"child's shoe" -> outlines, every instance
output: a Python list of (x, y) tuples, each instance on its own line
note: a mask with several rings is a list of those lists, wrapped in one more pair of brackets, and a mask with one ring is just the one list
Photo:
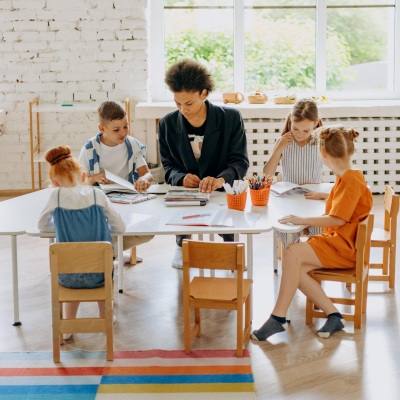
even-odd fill
[(181, 269), (183, 268), (182, 251), (182, 247), (178, 246), (176, 248), (172, 262), (172, 267), (177, 269)]

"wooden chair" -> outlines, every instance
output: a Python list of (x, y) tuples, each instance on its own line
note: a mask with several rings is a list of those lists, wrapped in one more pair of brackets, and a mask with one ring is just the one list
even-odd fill
[[(245, 265), (244, 248), (244, 243), (228, 242), (207, 242), (188, 240), (184, 240), (182, 248), (183, 260), (183, 286), (185, 351), (188, 355), (191, 351), (191, 344), (193, 337), (201, 335), (201, 326), (200, 309), (218, 309), (235, 310), (237, 314), (237, 356), (242, 358), (244, 339), (249, 339), (251, 327), (250, 315), (251, 297), (251, 287), (252, 281), (243, 277)], [(227, 272), (235, 271), (235, 276), (226, 278), (218, 277), (195, 276), (190, 282), (190, 271), (193, 268), (216, 270), (223, 270)], [(190, 309), (194, 309), (194, 324), (191, 328)], [(243, 316), (243, 305), (246, 308)], [(243, 326), (243, 318), (244, 316), (244, 329)]]
[[(373, 222), (374, 216), (371, 214), (359, 223), (356, 239), (356, 267), (349, 269), (316, 269), (309, 272), (309, 275), (321, 284), (322, 281), (341, 282), (347, 284), (355, 283), (355, 292), (353, 298), (343, 297), (330, 297), (331, 301), (335, 304), (349, 305), (354, 307), (354, 313), (342, 312), (344, 319), (354, 321), (354, 328), (357, 329), (361, 328), (362, 316), (366, 311), (367, 296), (369, 269), (370, 245), (370, 240), (373, 227)], [(320, 318), (326, 318), (325, 313), (318, 309), (312, 301), (307, 298), (306, 307), (306, 323), (311, 325), (313, 317)]]
[(370, 275), (370, 281), (389, 281), (389, 288), (394, 289), (395, 281), (396, 251), (397, 218), (399, 210), (399, 197), (390, 186), (386, 185), (384, 200), (384, 224), (383, 228), (374, 227), (371, 237), (371, 248), (382, 248), (382, 263), (370, 263), (370, 269), (380, 269), (381, 275)]
[[(113, 266), (112, 245), (108, 242), (64, 242), (50, 244), (51, 293), (52, 303), (53, 347), (53, 362), (60, 362), (60, 345), (63, 341), (63, 333), (86, 333), (105, 332), (107, 337), (107, 360), (113, 360), (113, 291), (112, 272)], [(90, 302), (105, 301), (105, 318), (85, 318), (63, 319), (63, 302)], [(58, 274), (83, 273), (105, 273), (105, 286), (91, 289), (76, 289), (66, 288), (58, 283)]]

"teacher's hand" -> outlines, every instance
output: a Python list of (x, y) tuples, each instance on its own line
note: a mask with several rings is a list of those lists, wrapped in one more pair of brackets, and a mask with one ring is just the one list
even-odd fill
[(195, 188), (199, 187), (200, 182), (200, 178), (196, 175), (192, 174), (188, 173), (183, 180), (183, 186), (189, 188)]
[(215, 190), (221, 188), (225, 182), (223, 178), (205, 177), (200, 182), (199, 188), (200, 192), (210, 193)]

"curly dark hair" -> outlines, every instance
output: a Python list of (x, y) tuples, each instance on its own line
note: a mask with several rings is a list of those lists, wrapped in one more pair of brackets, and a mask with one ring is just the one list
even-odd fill
[(190, 59), (184, 59), (175, 63), (166, 71), (165, 82), (173, 93), (185, 91), (188, 92), (197, 92), (201, 93), (205, 89), (207, 90), (207, 94), (213, 90), (215, 86), (214, 80), (206, 67), (197, 61)]

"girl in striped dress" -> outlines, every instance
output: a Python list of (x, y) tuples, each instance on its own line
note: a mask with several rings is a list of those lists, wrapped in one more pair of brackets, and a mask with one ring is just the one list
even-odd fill
[[(317, 104), (312, 98), (304, 98), (297, 101), (288, 117), (287, 115), (281, 137), (276, 142), (272, 154), (268, 162), (264, 165), (263, 172), (265, 176), (273, 176), (280, 161), (282, 168), (282, 181), (289, 182), (297, 184), (322, 183), (323, 165), (318, 146), (315, 139), (312, 138), (312, 133), (314, 129), (323, 125), (319, 116)], [(316, 192), (310, 192), (304, 195), (308, 199), (326, 199), (329, 193)], [(310, 227), (308, 231), (308, 236), (319, 234), (321, 230), (319, 227)], [(283, 243), (286, 248), (286, 235), (281, 235), (277, 232)], [(293, 242), (298, 242), (300, 233), (293, 235)]]
[[(313, 139), (311, 135), (314, 129), (323, 125), (322, 121), (319, 117), (317, 105), (313, 99), (305, 98), (298, 101), (294, 106), (291, 112), (286, 118), (284, 127), (281, 136), (276, 142), (271, 157), (265, 165), (263, 169), (264, 175), (274, 176), (279, 162), (281, 162), (283, 181), (297, 184), (318, 183), (322, 181), (323, 166), (318, 147)], [(328, 194), (312, 192), (307, 195), (307, 198), (314, 199), (326, 199)]]

